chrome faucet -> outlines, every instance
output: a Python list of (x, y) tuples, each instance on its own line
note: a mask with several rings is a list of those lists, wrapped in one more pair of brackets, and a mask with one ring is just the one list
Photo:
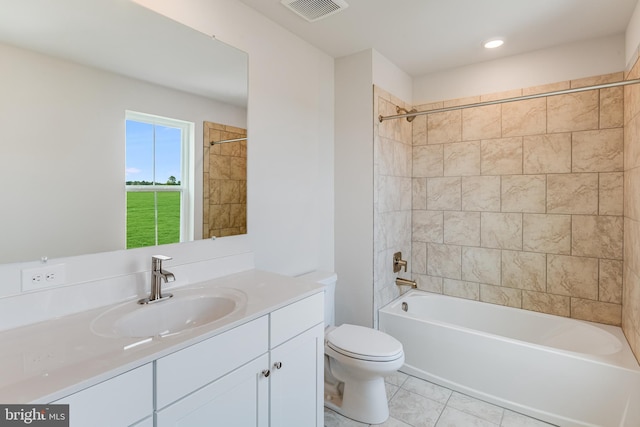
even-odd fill
[(150, 297), (141, 299), (137, 302), (140, 304), (148, 304), (171, 298), (173, 295), (169, 293), (163, 295), (161, 287), (163, 279), (165, 283), (167, 283), (175, 281), (175, 277), (173, 273), (162, 269), (162, 262), (173, 259), (171, 257), (160, 255), (152, 255), (151, 282), (151, 286)]

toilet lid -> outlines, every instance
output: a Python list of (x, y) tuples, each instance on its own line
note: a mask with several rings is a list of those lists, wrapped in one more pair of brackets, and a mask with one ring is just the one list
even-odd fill
[(359, 359), (374, 361), (389, 361), (397, 359), (402, 356), (403, 352), (402, 344), (399, 341), (387, 334), (373, 329), (355, 325), (344, 324), (329, 332), (326, 337), (327, 345), (336, 351), (345, 355)]

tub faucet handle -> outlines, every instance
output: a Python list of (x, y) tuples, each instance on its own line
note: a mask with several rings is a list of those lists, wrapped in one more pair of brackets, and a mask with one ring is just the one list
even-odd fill
[(400, 252), (396, 252), (393, 257), (393, 269), (394, 273), (395, 273), (399, 272), (402, 268), (403, 266), (405, 273), (407, 270), (407, 261), (402, 259), (402, 253)]

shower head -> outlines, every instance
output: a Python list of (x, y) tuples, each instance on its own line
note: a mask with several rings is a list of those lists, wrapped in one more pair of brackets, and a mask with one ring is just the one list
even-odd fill
[[(417, 110), (415, 109), (410, 110), (410, 111), (404, 108), (397, 106), (396, 108), (396, 112), (399, 114), (412, 114), (417, 112)], [(416, 116), (408, 116), (410, 117), (406, 117), (406, 119), (408, 122), (412, 122), (415, 117)]]

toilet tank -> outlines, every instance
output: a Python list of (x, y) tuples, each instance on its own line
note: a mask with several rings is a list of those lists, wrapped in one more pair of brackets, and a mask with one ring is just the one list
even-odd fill
[(325, 319), (325, 326), (335, 326), (335, 290), (337, 279), (337, 274), (333, 272), (321, 271), (314, 271), (298, 276), (299, 278), (325, 285), (325, 299), (324, 303)]

